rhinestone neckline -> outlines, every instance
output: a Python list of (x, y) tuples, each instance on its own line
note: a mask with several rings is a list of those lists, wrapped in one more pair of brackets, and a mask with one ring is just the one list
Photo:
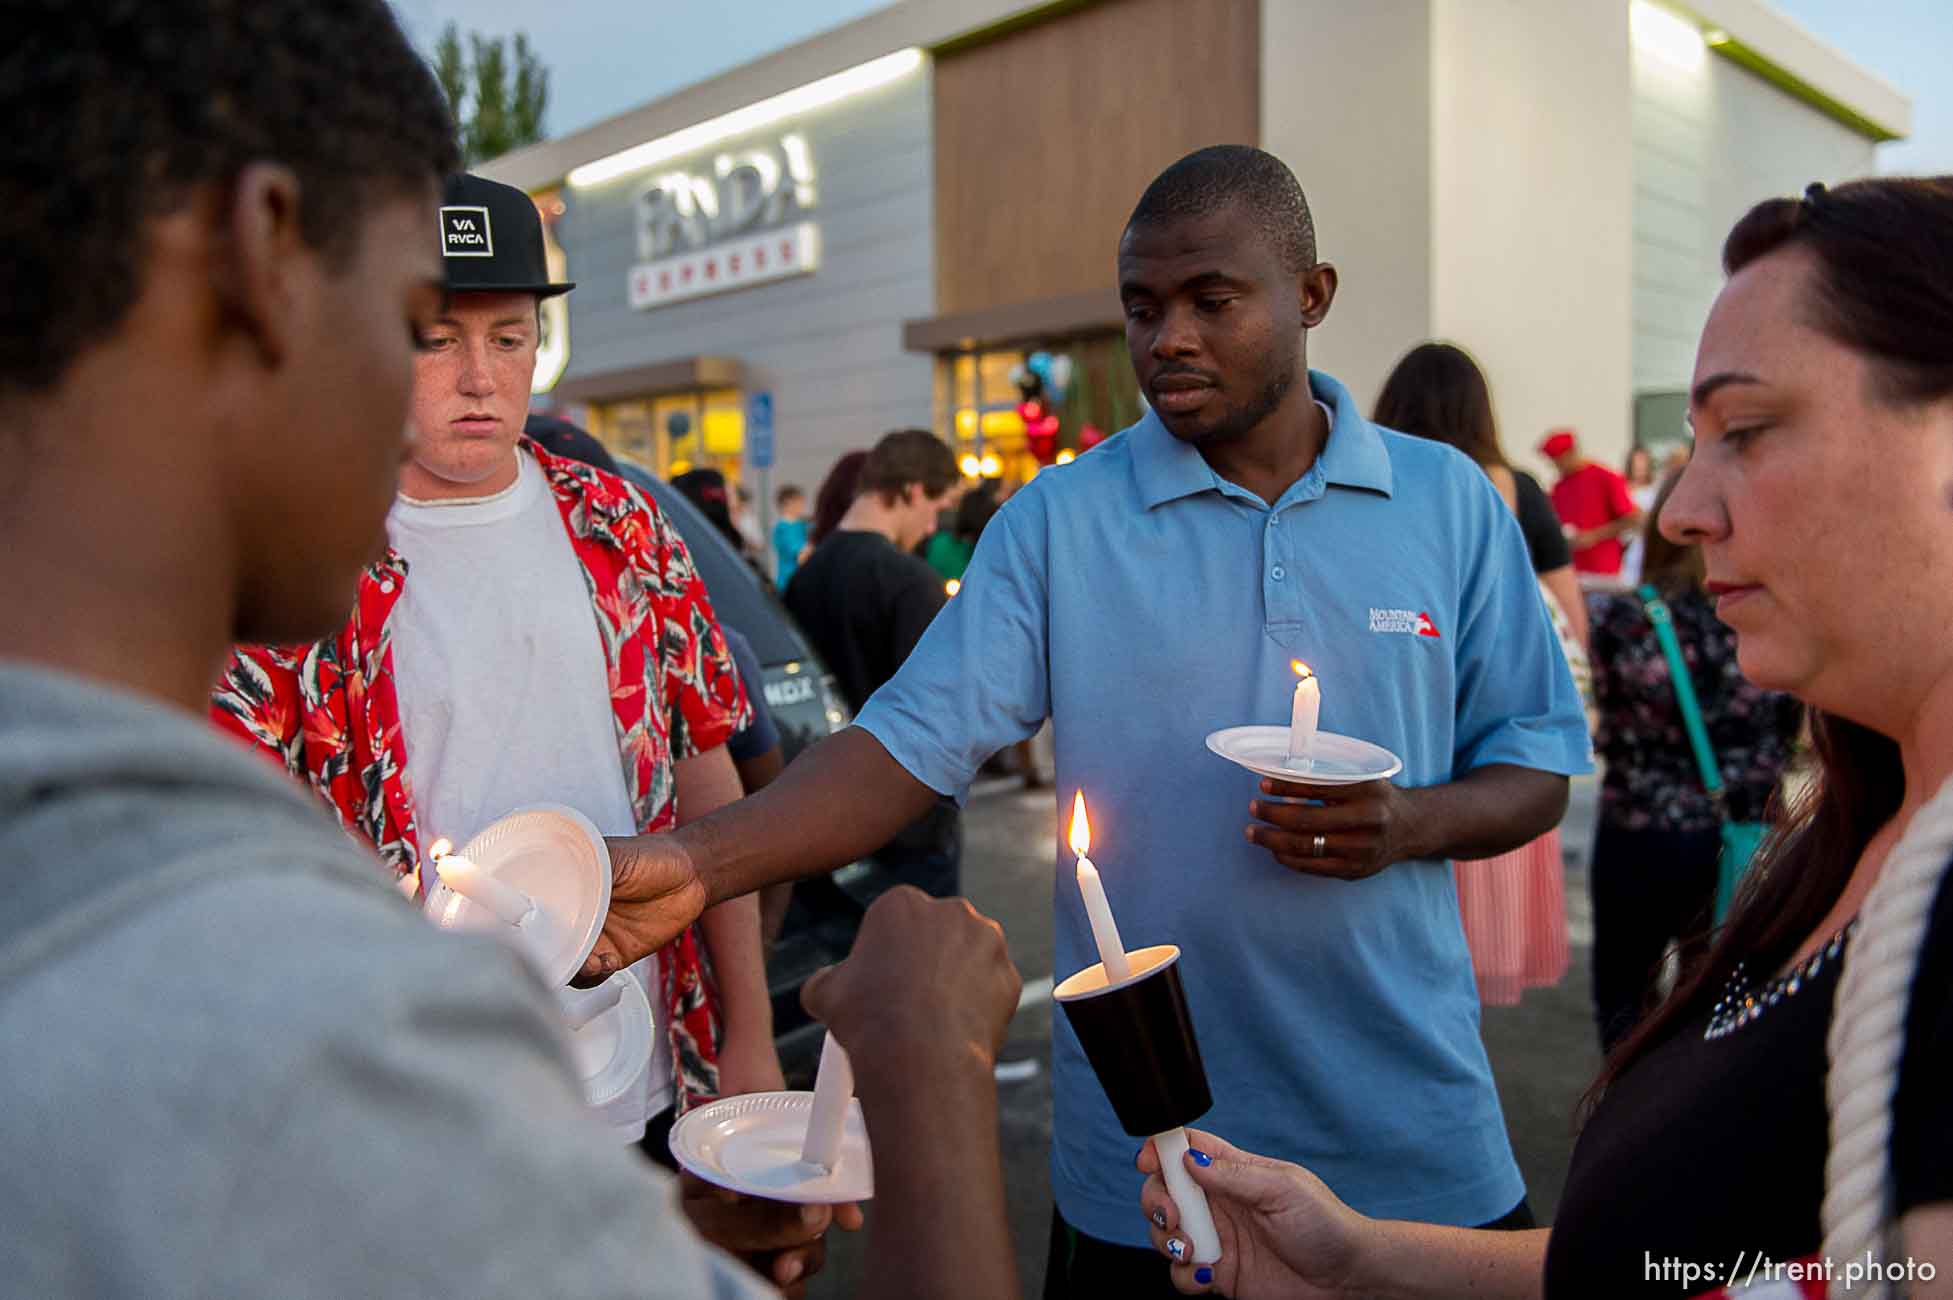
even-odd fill
[(1757, 988), (1752, 988), (1745, 962), (1739, 962), (1731, 973), (1721, 996), (1714, 1006), (1703, 1036), (1705, 1042), (1720, 1039), (1751, 1023), (1784, 999), (1795, 995), (1827, 966), (1840, 958), (1858, 921), (1855, 917), (1797, 967)]

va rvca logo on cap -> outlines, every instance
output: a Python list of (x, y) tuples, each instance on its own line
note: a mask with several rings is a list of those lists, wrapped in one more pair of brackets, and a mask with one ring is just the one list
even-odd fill
[(487, 207), (481, 206), (443, 206), (440, 211), (443, 257), (493, 257), (492, 234)]

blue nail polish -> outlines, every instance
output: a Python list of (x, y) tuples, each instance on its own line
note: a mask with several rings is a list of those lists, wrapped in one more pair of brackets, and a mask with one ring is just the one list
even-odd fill
[(1197, 1164), (1202, 1167), (1209, 1167), (1212, 1163), (1211, 1157), (1196, 1149), (1190, 1149), (1189, 1153)]
[(1186, 1251), (1185, 1244), (1176, 1238), (1168, 1241), (1166, 1247), (1168, 1253), (1176, 1261), (1183, 1262)]
[(1202, 1285), (1209, 1285), (1213, 1279), (1213, 1273), (1211, 1268), (1203, 1266), (1196, 1269), (1194, 1276), (1196, 1283)]

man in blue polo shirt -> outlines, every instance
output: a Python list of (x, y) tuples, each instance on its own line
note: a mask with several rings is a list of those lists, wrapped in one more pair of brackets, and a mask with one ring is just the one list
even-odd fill
[[(1131, 358), (1152, 412), (1070, 466), (1041, 473), (1000, 512), (982, 538), (960, 592), (853, 726), (796, 764), (764, 794), (641, 849), (647, 878), (669, 872), (675, 848), (711, 892), (778, 868), (827, 866), (938, 795), (961, 797), (985, 757), (1053, 718), (1059, 795), (1086, 791), (1104, 885), (1129, 946), (1175, 942), (1216, 1103), (1203, 1125), (1246, 1147), (1303, 1163), (1363, 1213), (1452, 1224), (1531, 1226), (1478, 1029), (1478, 1004), (1446, 858), (1492, 855), (1538, 836), (1563, 814), (1567, 776), (1591, 766), (1580, 704), (1538, 595), (1518, 527), (1483, 474), (1452, 448), (1373, 427), (1342, 384), (1305, 366), (1306, 331), (1326, 318), (1338, 279), (1318, 258), (1302, 190), (1279, 159), (1242, 146), (1192, 154), (1164, 172), (1143, 195), (1120, 242), (1119, 271)], [(1046, 1294), (1173, 1291), (1136, 1208), (1135, 1150), (1063, 1020), (1054, 1029), (1053, 1246)], [(1306, 659), (1322, 679), (1322, 727), (1390, 748), (1406, 765), (1394, 781), (1330, 788), (1260, 782), (1203, 749), (1205, 735), (1227, 725), (1288, 719), (1293, 658)], [(1058, 850), (1056, 974), (1064, 977), (1098, 959), (1065, 851)], [(627, 885), (612, 930), (627, 935), (635, 896), (658, 892)], [(1310, 796), (1320, 804), (1274, 804), (1267, 795)]]

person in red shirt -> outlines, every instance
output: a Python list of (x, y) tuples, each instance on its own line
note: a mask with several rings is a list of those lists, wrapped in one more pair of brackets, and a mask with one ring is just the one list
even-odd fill
[(1561, 477), (1551, 490), (1552, 503), (1567, 531), (1575, 574), (1614, 577), (1621, 573), (1626, 538), (1639, 528), (1644, 514), (1633, 502), (1626, 479), (1616, 471), (1584, 458), (1572, 430), (1554, 430), (1539, 446), (1540, 453), (1553, 461)]

